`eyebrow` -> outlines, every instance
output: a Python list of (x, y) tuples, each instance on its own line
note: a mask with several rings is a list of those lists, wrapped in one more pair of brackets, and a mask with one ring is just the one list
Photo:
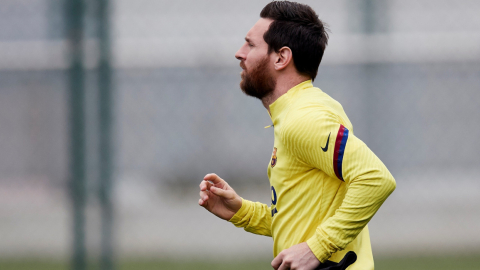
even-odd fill
[(252, 40), (247, 37), (245, 37), (245, 40), (249, 43), (253, 43)]

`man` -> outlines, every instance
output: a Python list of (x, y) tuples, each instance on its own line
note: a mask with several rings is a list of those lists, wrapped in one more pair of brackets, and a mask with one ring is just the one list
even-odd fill
[(275, 135), (272, 159), (268, 167), (268, 174), (271, 185), (272, 203), (270, 207), (264, 204), (243, 199), (222, 179), (214, 174), (207, 174), (201, 183), (199, 204), (215, 215), (253, 233), (272, 237), (274, 241), (272, 268), (277, 269), (315, 269), (328, 260), (338, 263), (348, 251), (354, 251), (359, 259), (347, 269), (354, 270), (365, 270), (374, 269), (368, 229), (367, 224), (385, 200), (395, 188), (395, 180), (384, 165), (366, 145), (354, 135), (352, 126), (341, 105), (312, 84), (316, 76), (328, 39), (323, 23), (309, 6), (287, 1), (274, 1), (265, 6), (260, 15), (260, 19), (246, 35), (245, 43), (236, 54), (242, 68), (240, 88), (248, 95), (259, 98), (271, 116)]

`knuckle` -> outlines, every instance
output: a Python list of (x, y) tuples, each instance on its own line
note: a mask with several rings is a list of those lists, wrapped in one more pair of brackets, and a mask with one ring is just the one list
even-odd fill
[(290, 265), (294, 262), (293, 261), (292, 257), (288, 256), (284, 258), (284, 262), (288, 264), (289, 265)]
[(298, 263), (295, 262), (291, 262), (290, 267), (291, 270), (301, 269), (300, 268), (299, 266)]
[(224, 193), (227, 195), (228, 199), (235, 199), (235, 194), (231, 192), (227, 191)]

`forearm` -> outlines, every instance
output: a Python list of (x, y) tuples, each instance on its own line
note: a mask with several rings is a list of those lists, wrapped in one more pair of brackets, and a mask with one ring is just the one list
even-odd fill
[(229, 221), (233, 223), (237, 227), (243, 227), (247, 231), (256, 234), (267, 236), (271, 236), (271, 223), (272, 221), (270, 209), (267, 205), (262, 203), (249, 201), (242, 198), (242, 206), (240, 209)]
[(316, 233), (307, 242), (310, 248), (319, 260), (323, 262), (329, 258), (334, 253), (345, 248), (348, 244), (354, 240), (367, 224), (378, 210), (383, 203), (396, 187), (395, 180), (385, 167), (380, 170), (369, 171), (365, 175), (358, 175), (356, 179), (352, 179), (345, 197), (342, 204), (332, 217), (329, 218), (316, 229)]

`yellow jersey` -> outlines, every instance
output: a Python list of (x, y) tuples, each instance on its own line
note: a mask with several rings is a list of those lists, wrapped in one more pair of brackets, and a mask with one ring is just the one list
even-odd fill
[(268, 174), (271, 186), (272, 199), (271, 206), (242, 199), (242, 207), (230, 220), (236, 227), (242, 227), (249, 232), (273, 237), (273, 253), (276, 257), (281, 251), (299, 243), (306, 242), (320, 262), (330, 261), (339, 262), (348, 251), (355, 251), (358, 260), (347, 269), (352, 270), (367, 270), (374, 269), (370, 240), (367, 224), (396, 186), (395, 180), (380, 159), (359, 139), (354, 135), (352, 125), (340, 104), (318, 88), (313, 87), (312, 82), (308, 80), (292, 88), (270, 105), (270, 113), (274, 130), (274, 149), (268, 168)]

